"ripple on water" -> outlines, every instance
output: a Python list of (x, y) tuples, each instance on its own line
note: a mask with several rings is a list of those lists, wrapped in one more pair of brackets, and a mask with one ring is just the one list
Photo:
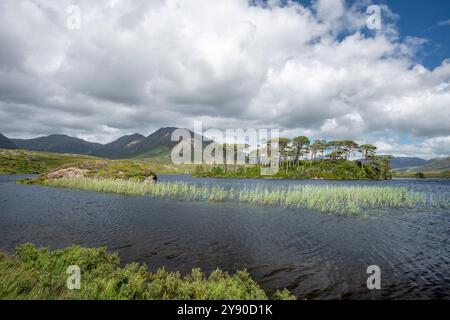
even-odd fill
[[(311, 299), (414, 298), (450, 298), (450, 213), (444, 209), (422, 210), (373, 210), (364, 217), (341, 217), (298, 209), (254, 207), (246, 204), (188, 202), (152, 199), (144, 197), (128, 197), (90, 192), (18, 185), (14, 183), (16, 177), (0, 177), (0, 248), (11, 252), (15, 246), (28, 242), (55, 248), (76, 244), (92, 247), (108, 246), (110, 250), (117, 251), (124, 263), (135, 261), (144, 262), (153, 270), (164, 265), (168, 270), (186, 272), (197, 266), (209, 272), (218, 267), (230, 272), (245, 268), (268, 291), (286, 287), (299, 297)], [(407, 180), (383, 182), (342, 182), (262, 181), (245, 181), (246, 184), (297, 184), (310, 183), (392, 185), (449, 196), (450, 184), (449, 180)], [(366, 289), (367, 267), (373, 264), (380, 265), (382, 272), (382, 290), (376, 292)], [(194, 179), (183, 176), (161, 176), (161, 180), (180, 180), (190, 182), (229, 185), (243, 183), (238, 180), (214, 180)]]

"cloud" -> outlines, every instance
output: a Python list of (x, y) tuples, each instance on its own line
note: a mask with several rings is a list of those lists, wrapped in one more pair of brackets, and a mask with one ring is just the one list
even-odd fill
[(438, 22), (438, 26), (442, 27), (449, 26), (450, 24), (450, 19), (446, 20)]
[[(288, 134), (306, 133), (314, 137), (347, 138), (375, 141), (381, 136), (386, 138), (406, 135), (416, 139), (432, 139), (450, 136), (450, 61), (445, 61), (433, 71), (414, 63), (414, 57), (426, 40), (409, 37), (400, 42), (395, 25), (396, 15), (383, 5), (383, 29), (375, 32), (366, 29), (366, 2), (358, 2), (350, 7), (341, 0), (316, 0), (310, 8), (287, 1), (251, 2), (244, 0), (210, 1), (197, 0), (113, 1), (19, 1), (7, 0), (0, 3), (0, 115), (2, 119), (1, 133), (11, 136), (30, 136), (60, 132), (104, 142), (125, 134), (140, 132), (146, 134), (161, 126), (192, 126), (193, 120), (204, 120), (204, 127), (278, 127)], [(66, 29), (67, 7), (73, 3), (81, 8), (81, 30)], [(436, 144), (430, 152), (438, 153)]]
[(427, 139), (423, 141), (415, 143), (411, 143), (401, 144), (392, 139), (382, 140), (384, 141), (378, 141), (374, 143), (377, 146), (380, 153), (390, 155), (405, 156), (409, 157), (414, 156), (423, 158), (428, 159), (442, 157), (448, 157), (450, 154), (450, 136), (445, 136), (443, 137), (439, 137)]

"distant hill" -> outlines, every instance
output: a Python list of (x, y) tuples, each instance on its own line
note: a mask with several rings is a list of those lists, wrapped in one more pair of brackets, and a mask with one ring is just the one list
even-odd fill
[(90, 155), (99, 155), (103, 147), (101, 144), (88, 142), (84, 140), (68, 136), (66, 135), (57, 134), (53, 135), (31, 139), (12, 139), (18, 148), (23, 149), (35, 151), (42, 151), (60, 153), (66, 153)]
[(443, 158), (438, 158), (427, 161), (424, 165), (409, 168), (410, 170), (414, 170), (420, 172), (438, 172), (450, 170), (450, 157), (445, 157)]
[(100, 151), (101, 156), (108, 158), (125, 158), (132, 154), (136, 153), (139, 149), (140, 143), (147, 138), (140, 134), (134, 134), (130, 135), (124, 136), (110, 143), (103, 145), (101, 152)]
[(411, 167), (420, 166), (428, 162), (427, 160), (415, 157), (393, 157), (391, 160), (391, 166), (393, 169), (397, 169)]
[(17, 147), (13, 141), (5, 136), (1, 134), (0, 135), (0, 149), (17, 149)]
[(411, 174), (419, 172), (428, 173), (441, 173), (450, 171), (450, 157), (442, 157), (444, 158), (440, 158), (432, 159), (427, 161), (423, 164), (418, 166), (414, 166), (403, 168), (402, 168), (395, 170), (399, 173), (404, 174)]
[[(178, 141), (171, 141), (171, 133), (178, 128), (172, 127), (169, 127), (160, 129), (146, 137), (140, 134), (127, 135), (107, 144), (94, 143), (65, 135), (53, 135), (31, 139), (13, 139), (11, 140), (18, 148), (33, 151), (42, 151), (60, 153), (68, 153), (94, 156), (114, 159), (137, 158), (163, 158), (168, 159), (173, 147), (178, 144)], [(193, 132), (189, 131), (192, 137)], [(205, 137), (204, 141), (209, 141)]]
[(128, 155), (130, 157), (149, 158), (149, 157), (169, 155), (171, 150), (174, 146), (179, 143), (175, 141), (171, 141), (171, 133), (178, 128), (168, 127), (166, 128), (161, 128), (155, 132), (151, 134), (136, 145), (136, 150)]

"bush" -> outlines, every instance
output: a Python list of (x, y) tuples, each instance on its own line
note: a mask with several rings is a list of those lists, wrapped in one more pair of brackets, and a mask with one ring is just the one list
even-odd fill
[(426, 178), (425, 174), (423, 172), (419, 172), (415, 174), (415, 177), (418, 179), (422, 179)]
[[(220, 299), (268, 299), (266, 293), (252, 280), (247, 272), (241, 271), (232, 276), (220, 270), (216, 270), (208, 277), (198, 269), (194, 269), (191, 274), (184, 276), (177, 272), (169, 272), (161, 268), (153, 273), (149, 272), (146, 266), (133, 263), (121, 268), (118, 256), (107, 252), (106, 248), (83, 248), (75, 246), (53, 252), (46, 249), (39, 249), (29, 243), (18, 248), (16, 257), (10, 258), (0, 252), (0, 299), (99, 299), (103, 300), (120, 299), (203, 299), (207, 300)], [(69, 265), (78, 265), (81, 270), (81, 290), (70, 290), (66, 288), (67, 275), (66, 270)], [(295, 298), (286, 290), (274, 293), (273, 299), (291, 299)]]

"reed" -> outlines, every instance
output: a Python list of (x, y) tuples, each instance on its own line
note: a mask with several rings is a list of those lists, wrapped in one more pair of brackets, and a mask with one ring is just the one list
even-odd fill
[(435, 199), (423, 192), (414, 192), (406, 188), (370, 186), (333, 186), (319, 185), (283, 186), (271, 187), (260, 185), (245, 186), (241, 187), (235, 186), (226, 187), (191, 184), (180, 182), (161, 182), (157, 184), (149, 184), (135, 181), (91, 178), (46, 180), (41, 183), (47, 186), (70, 188), (128, 195), (144, 195), (158, 198), (197, 201), (206, 201), (215, 202), (230, 201), (247, 203), (259, 205), (305, 208), (328, 213), (343, 214), (358, 214), (368, 209), (381, 208), (409, 208), (426, 207), (438, 205)]

